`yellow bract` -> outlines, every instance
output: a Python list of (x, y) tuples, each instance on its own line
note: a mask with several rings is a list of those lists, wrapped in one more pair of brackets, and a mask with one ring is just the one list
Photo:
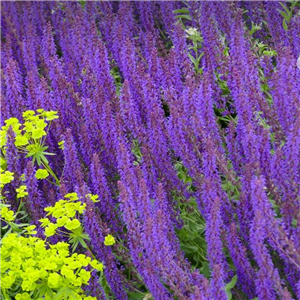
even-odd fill
[(104, 243), (106, 246), (110, 246), (114, 244), (115, 244), (115, 238), (111, 235), (107, 235), (105, 238)]

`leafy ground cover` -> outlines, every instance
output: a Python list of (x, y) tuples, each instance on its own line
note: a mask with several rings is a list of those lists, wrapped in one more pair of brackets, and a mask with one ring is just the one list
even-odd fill
[(163, 300), (176, 299), (255, 300), (300, 299), (300, 71), (296, 64), (300, 53), (300, 2), (257, 1), (253, 2), (158, 2), (30, 1), (18, 2), (1, 2), (1, 201), (1, 299), (72, 299)]

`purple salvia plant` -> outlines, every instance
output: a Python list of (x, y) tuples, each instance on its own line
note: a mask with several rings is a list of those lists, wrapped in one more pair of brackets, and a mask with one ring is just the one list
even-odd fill
[(251, 299), (255, 297), (255, 287), (254, 283), (255, 273), (253, 267), (252, 267), (248, 258), (247, 249), (243, 244), (239, 236), (236, 224), (232, 223), (229, 229), (229, 233), (227, 237), (228, 247), (229, 251), (236, 268), (239, 281), (241, 288), (247, 295)]
[(31, 161), (29, 161), (26, 166), (24, 174), (25, 174), (25, 184), (27, 187), (28, 196), (25, 198), (24, 202), (28, 212), (34, 224), (38, 225), (38, 220), (44, 217), (44, 209), (47, 205), (47, 203), (44, 198), (43, 200), (41, 192), (38, 187), (38, 182), (35, 176), (35, 174), (36, 170)]
[(66, 134), (64, 138), (64, 167), (62, 176), (61, 181), (65, 186), (68, 192), (72, 192), (75, 187), (82, 187), (84, 183), (84, 178), (81, 165), (76, 148), (76, 144), (75, 144), (71, 129), (67, 129)]
[[(112, 248), (104, 245), (104, 240), (105, 236), (109, 233), (108, 229), (99, 217), (98, 212), (93, 202), (88, 198), (85, 198), (86, 208), (83, 221), (84, 227), (90, 238), (90, 242), (92, 246), (93, 251), (96, 257), (99, 261), (103, 261), (106, 267), (104, 270), (104, 274), (111, 289), (118, 299), (127, 299), (126, 293), (124, 289), (124, 279), (120, 272), (118, 268), (118, 264), (116, 260), (113, 255)], [(83, 196), (89, 194), (89, 191), (86, 184), (77, 190), (82, 198)]]
[(256, 275), (256, 291), (259, 297), (267, 299), (276, 299), (276, 294), (280, 295), (284, 299), (292, 299), (290, 295), (287, 297), (285, 288), (283, 288), (278, 271), (274, 266), (272, 259), (265, 243), (267, 236), (268, 224), (264, 217), (265, 210), (270, 210), (270, 204), (264, 193), (265, 181), (262, 176), (258, 178), (254, 178), (251, 182), (251, 198), (253, 203), (254, 217), (251, 227), (250, 235), (251, 247), (255, 259), (259, 267), (259, 269)]
[[(10, 190), (9, 203), (16, 203), (13, 189), (22, 184), (18, 179), (24, 171), (29, 195), (24, 198), (26, 208), (33, 222), (44, 216), (43, 206), (55, 203), (60, 195), (75, 191), (84, 197), (89, 191), (99, 195), (100, 202), (95, 204), (85, 198), (89, 209), (83, 219), (91, 237), (91, 247), (106, 266), (105, 277), (116, 299), (128, 299), (139, 287), (155, 299), (226, 299), (225, 285), (236, 274), (238, 282), (232, 291), (233, 296), (266, 299), (299, 299), (299, 238), (299, 222), (300, 172), (299, 165), (300, 133), (299, 70), (296, 63), (299, 53), (299, 6), (294, 6), (287, 28), (283, 28), (283, 16), (278, 10), (285, 9), (277, 2), (218, 2), (212, 3), (150, 2), (88, 2), (84, 3), (48, 1), (47, 2), (1, 2), (1, 56), (1, 126), (10, 117), (21, 119), (24, 110), (41, 108), (58, 111), (59, 119), (52, 124), (45, 143), (56, 156), (49, 163), (54, 172), (61, 180), (59, 189), (46, 181), (36, 181), (34, 167), (17, 159), (19, 154), (9, 138), (7, 146), (7, 170), (15, 173), (15, 179), (4, 191)], [(190, 196), (195, 197), (206, 226), (207, 258), (212, 276), (206, 280), (197, 268), (203, 264), (182, 251), (180, 229), (187, 221), (180, 202), (187, 203)], [(201, 71), (196, 75), (189, 56), (192, 40), (185, 35), (190, 26), (198, 31), (203, 39), (198, 53), (205, 52), (200, 64)], [(183, 165), (192, 180), (192, 188), (179, 179), (175, 168), (178, 163)], [(90, 292), (101, 300), (106, 297), (94, 275), (90, 283)], [(112, 247), (103, 246), (103, 239), (108, 232), (117, 238), (117, 244)], [(252, 22), (262, 28), (251, 34)], [(64, 151), (58, 143), (64, 138)], [(289, 10), (293, 5), (285, 3)]]

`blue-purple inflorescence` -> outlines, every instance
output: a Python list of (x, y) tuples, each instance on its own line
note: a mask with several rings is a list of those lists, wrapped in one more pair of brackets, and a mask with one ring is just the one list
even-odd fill
[[(1, 127), (6, 119), (14, 117), (21, 121), (23, 111), (41, 109), (58, 111), (59, 119), (54, 120), (46, 141), (49, 152), (57, 154), (48, 158), (50, 167), (60, 180), (60, 185), (38, 181), (35, 175), (36, 167), (16, 150), (13, 143), (14, 132), (10, 129), (6, 147), (7, 169), (15, 173), (16, 181), (4, 188), (11, 208), (18, 209), (14, 189), (22, 183), (19, 178), (23, 173), (28, 195), (24, 200), (25, 207), (34, 224), (45, 216), (44, 207), (53, 204), (67, 193), (76, 192), (87, 204), (82, 223), (90, 238), (88, 244), (98, 260), (103, 261), (105, 281), (94, 271), (87, 291), (98, 299), (215, 300), (242, 299), (277, 300), (300, 299), (300, 70), (296, 67), (300, 51), (300, 5), (287, 2), (267, 1), (198, 2), (160, 1), (97, 1), (3, 1), (1, 5), (1, 56)], [(199, 262), (189, 253), (180, 235), (192, 219), (194, 210), (200, 215), (203, 223), (203, 245), (191, 237), (194, 249), (202, 248), (206, 256)], [(108, 233), (118, 240), (111, 248), (103, 244)], [(92, 203), (87, 196), (90, 192), (98, 195), (100, 202)], [(228, 291), (228, 284), (236, 274), (238, 282)], [(284, 20), (284, 5), (291, 15)], [(190, 208), (191, 199), (195, 200), (195, 207)]]

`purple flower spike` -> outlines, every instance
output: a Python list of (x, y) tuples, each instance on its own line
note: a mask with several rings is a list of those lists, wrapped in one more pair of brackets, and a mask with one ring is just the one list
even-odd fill
[(256, 277), (255, 284), (256, 282), (256, 291), (259, 297), (263, 299), (276, 299), (276, 294), (280, 295), (284, 299), (292, 299), (290, 294), (282, 286), (282, 282), (279, 275), (278, 270), (273, 263), (269, 252), (266, 246), (265, 241), (268, 235), (268, 222), (265, 218), (265, 212), (270, 210), (270, 203), (264, 193), (265, 185), (265, 180), (261, 177), (255, 178), (251, 181), (251, 197), (253, 202), (254, 214), (254, 218), (251, 225), (250, 238), (252, 251), (259, 267)]
[(79, 160), (78, 155), (76, 149), (76, 145), (73, 138), (71, 129), (67, 129), (66, 134), (64, 140), (64, 154), (65, 162), (61, 181), (65, 186), (66, 187), (68, 192), (72, 192), (76, 186), (79, 187), (83, 186), (84, 182), (84, 177), (80, 161)]
[(25, 171), (25, 184), (27, 187), (28, 196), (25, 199), (25, 205), (28, 212), (32, 219), (34, 224), (39, 224), (37, 221), (45, 216), (44, 208), (49, 204), (44, 200), (46, 199), (42, 199), (42, 195), (39, 189), (38, 188), (38, 182), (35, 176), (36, 170), (31, 161), (29, 161), (26, 166)]

